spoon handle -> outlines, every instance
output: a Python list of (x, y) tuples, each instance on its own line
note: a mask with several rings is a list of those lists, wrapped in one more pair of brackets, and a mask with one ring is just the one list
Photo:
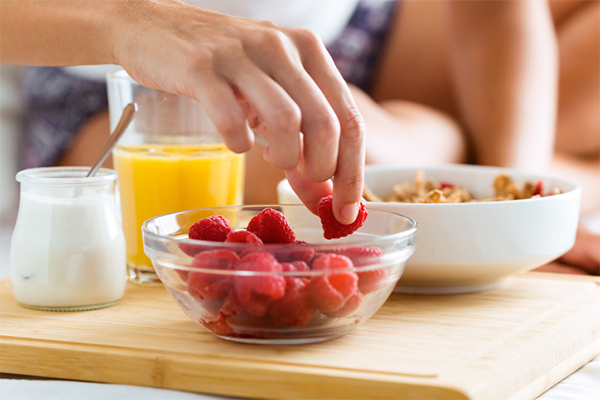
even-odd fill
[(106, 144), (101, 153), (99, 158), (96, 161), (90, 170), (87, 176), (88, 177), (94, 176), (105, 160), (119, 139), (125, 131), (129, 125), (133, 118), (137, 107), (135, 103), (129, 103), (124, 109), (121, 117), (115, 129), (111, 135), (109, 140)]

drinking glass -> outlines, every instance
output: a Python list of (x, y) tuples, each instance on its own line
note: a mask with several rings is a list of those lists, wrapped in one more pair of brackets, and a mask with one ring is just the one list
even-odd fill
[(125, 106), (134, 101), (137, 105), (137, 111), (133, 120), (113, 151), (113, 158), (118, 177), (118, 183), (122, 221), (126, 240), (128, 277), (137, 284), (161, 285), (148, 257), (144, 254), (141, 225), (148, 219), (165, 214), (189, 209), (242, 204), (245, 160), (243, 155), (233, 153), (226, 148), (221, 137), (198, 102), (190, 98), (144, 87), (130, 78), (124, 70), (108, 73), (108, 94), (111, 131), (115, 128)]

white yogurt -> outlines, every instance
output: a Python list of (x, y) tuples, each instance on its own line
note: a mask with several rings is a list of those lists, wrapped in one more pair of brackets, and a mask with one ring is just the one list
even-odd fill
[(21, 192), (19, 213), (11, 245), (12, 286), (15, 298), (21, 305), (43, 308), (94, 308), (116, 302), (123, 297), (126, 280), (126, 260), (124, 235), (116, 213), (113, 193), (95, 191), (91, 194), (73, 194), (72, 188), (53, 188), (50, 195)]

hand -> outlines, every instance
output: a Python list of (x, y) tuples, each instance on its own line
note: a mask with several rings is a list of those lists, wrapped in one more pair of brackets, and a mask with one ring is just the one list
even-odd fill
[(586, 272), (587, 274), (596, 275), (600, 275), (600, 235), (592, 232), (582, 227), (579, 227), (577, 233), (576, 239), (573, 248), (559, 259), (558, 261), (574, 266)]
[(333, 192), (335, 217), (342, 223), (352, 223), (356, 217), (362, 193), (364, 157), (364, 125), (349, 89), (318, 36), (309, 31), (278, 26), (272, 23), (234, 17), (189, 6), (174, 0), (136, 3), (124, 13), (125, 19), (115, 47), (115, 58), (135, 80), (145, 86), (192, 97), (201, 103), (229, 148), (236, 152), (246, 152), (253, 146), (253, 136), (249, 129), (253, 129), (269, 143), (264, 153), (264, 158), (285, 171), (292, 187), (311, 211), (316, 213), (316, 205), (321, 197)]
[(577, 232), (575, 243), (572, 249), (556, 261), (538, 268), (534, 271), (590, 275), (600, 275), (600, 235), (592, 232), (580, 226)]

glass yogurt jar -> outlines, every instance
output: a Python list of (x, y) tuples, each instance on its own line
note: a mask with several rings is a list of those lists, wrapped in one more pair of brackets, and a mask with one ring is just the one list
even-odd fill
[(94, 177), (86, 177), (89, 167), (51, 167), (22, 170), (15, 176), (21, 187), (19, 211), (11, 245), (11, 277), (14, 296), (20, 305), (30, 308), (54, 311), (77, 311), (101, 308), (115, 304), (123, 297), (126, 281), (125, 241), (122, 227), (117, 217), (114, 192), (116, 172), (109, 169), (100, 169)]

